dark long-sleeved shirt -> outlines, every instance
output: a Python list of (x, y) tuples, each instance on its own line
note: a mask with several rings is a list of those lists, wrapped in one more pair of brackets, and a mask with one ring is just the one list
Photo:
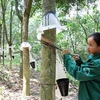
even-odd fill
[(89, 56), (86, 62), (84, 62), (80, 59), (75, 62), (71, 57), (70, 54), (65, 54), (63, 57), (64, 63), (64, 67), (65, 65), (66, 69), (70, 75), (74, 77), (75, 79), (80, 81), (79, 88), (78, 96), (78, 100), (100, 100), (100, 53), (93, 55), (89, 55)]

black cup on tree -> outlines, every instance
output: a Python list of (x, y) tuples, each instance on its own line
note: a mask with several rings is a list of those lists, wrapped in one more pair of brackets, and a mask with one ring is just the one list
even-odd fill
[(63, 96), (67, 96), (68, 95), (69, 83), (69, 79), (67, 78), (64, 78), (56, 80), (61, 94)]
[(35, 62), (33, 61), (34, 62), (30, 62), (30, 64), (34, 70), (35, 66)]

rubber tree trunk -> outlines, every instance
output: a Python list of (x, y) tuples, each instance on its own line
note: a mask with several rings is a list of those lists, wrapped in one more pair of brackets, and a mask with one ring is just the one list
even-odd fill
[[(40, 81), (41, 85), (40, 90), (40, 96), (41, 100), (55, 100), (55, 74), (56, 66), (55, 68), (56, 64), (56, 50), (53, 48), (42, 44), (42, 57), (41, 66)], [(42, 5), (43, 3), (43, 16), (46, 12), (51, 11), (55, 11), (55, 0), (43, 0)], [(52, 29), (50, 30), (44, 31), (44, 34), (42, 36), (47, 39), (53, 42), (54, 44), (56, 40), (56, 29)]]
[[(2, 34), (1, 30), (2, 32), (2, 24), (0, 24), (0, 47), (1, 49), (1, 35), (2, 37), (1, 33)], [(0, 49), (0, 63), (1, 65), (1, 54), (2, 54)]]
[(10, 69), (12, 69), (12, 43), (13, 45), (12, 40), (12, 28), (13, 16), (13, 8), (12, 10), (13, 6), (12, 2), (11, 1), (11, 6), (10, 19), (10, 34), (9, 47), (9, 57), (10, 65)]
[[(40, 73), (41, 78), (40, 83), (41, 81), (41, 100), (55, 100), (55, 72), (56, 68), (55, 70), (56, 66), (55, 68), (56, 60), (55, 62), (56, 57), (56, 53), (54, 48), (45, 46), (44, 44), (42, 47), (42, 55), (41, 70), (41, 75)], [(55, 41), (55, 29), (53, 30), (45, 31), (45, 32), (44, 36), (53, 42)]]
[[(22, 30), (23, 22), (22, 19), (23, 21), (23, 16), (21, 15), (19, 10), (18, 7), (18, 0), (15, 0), (15, 5), (16, 13), (21, 23), (21, 43), (22, 41)], [(23, 53), (21, 50), (20, 55), (20, 71), (19, 75), (20, 73), (20, 78), (23, 78), (23, 57), (22, 59), (23, 55), (22, 53)]]
[[(23, 53), (24, 52), (20, 51), (20, 74), (19, 72), (20, 78), (24, 79), (23, 78)], [(21, 43), (22, 41), (22, 28), (23, 24), (21, 20)]]
[[(30, 94), (30, 72), (29, 57), (29, 47), (23, 47), (23, 95), (25, 96), (29, 96)], [(22, 36), (22, 42), (27, 42), (28, 40), (28, 30), (29, 18), (32, 2), (34, 0), (24, 0), (24, 4), (23, 17), (23, 21)]]

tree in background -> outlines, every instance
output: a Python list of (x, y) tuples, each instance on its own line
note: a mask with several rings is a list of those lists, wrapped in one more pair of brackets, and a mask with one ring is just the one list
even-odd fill
[[(22, 42), (22, 29), (23, 23), (22, 19), (23, 21), (22, 10), (20, 7), (21, 10), (18, 9), (19, 5), (18, 0), (15, 0), (15, 4), (16, 14), (18, 17), (21, 23), (21, 30), (20, 28), (21, 35), (20, 33), (21, 37), (21, 41), (19, 42)], [(23, 62), (22, 55), (23, 55), (21, 50), (20, 52), (20, 77), (23, 78)], [(21, 2), (20, 0), (19, 2)]]
[[(30, 72), (29, 57), (29, 47), (23, 47), (23, 95), (26, 96), (30, 95)], [(32, 2), (34, 0), (24, 0), (24, 5), (23, 14), (23, 18), (22, 22), (23, 20), (22, 24), (23, 22), (22, 31), (22, 43), (27, 42), (28, 42), (28, 28), (29, 18)]]
[(0, 65), (1, 63), (1, 40), (2, 34), (1, 36), (2, 30), (2, 24), (0, 24)]
[[(11, 4), (10, 19), (9, 27), (10, 25), (9, 29), (10, 29), (8, 33), (7, 27), (6, 18), (6, 9), (7, 3), (10, 1), (1, 0), (2, 12), (2, 16), (3, 30), (3, 38), (4, 36), (3, 41), (3, 52), (4, 50), (4, 46), (5, 42), (4, 44), (5, 40), (4, 40), (6, 36), (6, 40), (9, 46), (9, 57), (10, 65), (10, 69), (12, 69), (12, 43), (13, 45), (12, 40), (12, 23), (13, 19), (12, 21), (13, 16), (12, 18), (13, 12), (12, 8), (13, 6), (13, 2), (10, 2)], [(9, 32), (11, 34), (8, 34)], [(3, 56), (4, 58), (4, 55)], [(4, 65), (4, 64), (3, 63), (3, 65)]]

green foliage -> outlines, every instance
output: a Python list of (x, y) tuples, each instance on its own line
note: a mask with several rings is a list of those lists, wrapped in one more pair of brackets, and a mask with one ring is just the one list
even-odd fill
[[(56, 0), (56, 11), (58, 15), (60, 21), (63, 26), (64, 24), (67, 29), (56, 35), (57, 40), (56, 42), (57, 46), (61, 47), (62, 48), (68, 48), (71, 52), (72, 53), (77, 53), (83, 57), (84, 61), (87, 57), (86, 47), (87, 43), (86, 44), (87, 36), (96, 31), (100, 31), (100, 10), (97, 9), (97, 5), (94, 2), (97, 0), (89, 0), (86, 2), (85, 2), (86, 0), (77, 0), (77, 3), (76, 0)], [(40, 58), (41, 49), (41, 45), (40, 41), (37, 40), (37, 29), (39, 26), (42, 20), (42, 4), (41, 0), (34, 0), (33, 4), (32, 5), (30, 17), (29, 24), (29, 33), (28, 42), (31, 44), (32, 48), (31, 53), (37, 55), (34, 57), (39, 58)], [(17, 16), (16, 15), (15, 7), (13, 7), (13, 18), (12, 33), (13, 33), (12, 37), (14, 48), (14, 52), (19, 51), (20, 51), (21, 37), (21, 23)], [(7, 0), (6, 13), (6, 23), (8, 32), (8, 36), (9, 34), (10, 26), (9, 28), (10, 18), (10, 11), (11, 1)], [(20, 54), (16, 55), (13, 61), (13, 64), (19, 64), (20, 62)], [(21, 16), (22, 14), (23, 5), (21, 0), (18, 0), (18, 6), (20, 14)], [(75, 11), (78, 13), (72, 17), (70, 15), (72, 8), (75, 8)], [(0, 15), (0, 23), (3, 23), (1, 13)], [(70, 78), (71, 78), (72, 82), (76, 81), (75, 85), (78, 82), (68, 76)], [(85, 10), (87, 14), (83, 14), (80, 12), (83, 12)], [(38, 65), (37, 69), (40, 70), (40, 65)], [(89, 13), (90, 10), (93, 10), (93, 13)], [(92, 7), (90, 6), (91, 2), (93, 4)], [(8, 60), (6, 60), (5, 63), (7, 64)], [(69, 18), (66, 17), (68, 14)], [(14, 0), (13, 3), (15, 3)]]
[[(62, 24), (66, 26), (67, 30), (64, 31), (58, 34), (57, 35), (57, 44), (58, 44), (62, 47), (69, 49), (71, 52), (72, 53), (77, 53), (82, 56), (82, 58), (85, 60), (86, 59), (88, 54), (87, 53), (86, 49), (87, 43), (87, 39), (88, 35), (89, 35), (94, 32), (96, 31), (100, 31), (100, 21), (99, 23), (100, 16), (99, 18), (100, 14), (100, 12), (98, 9), (97, 11), (97, 6), (94, 5), (96, 4), (92, 5), (93, 7), (92, 6), (93, 13), (89, 13), (90, 9), (88, 3), (86, 6), (85, 3), (83, 3), (84, 7), (79, 10), (75, 9), (75, 11), (78, 13), (72, 17), (71, 17), (69, 13), (66, 14), (70, 16), (69, 18), (65, 18), (62, 13), (63, 12), (59, 13), (61, 12), (58, 13)], [(87, 14), (82, 13), (83, 9), (85, 9), (88, 8), (87, 10)], [(81, 6), (77, 5), (75, 5), (79, 7)], [(60, 9), (62, 9), (66, 6), (62, 5), (65, 6), (62, 8)], [(57, 9), (60, 11), (59, 9), (61, 8), (59, 8)]]
[(77, 7), (77, 10), (79, 10), (84, 7), (84, 5), (86, 1), (87, 0), (56, 0), (56, 5), (59, 10), (57, 10), (61, 12), (59, 13), (64, 16), (69, 13), (69, 9), (73, 6), (78, 5), (80, 7)]
[[(14, 58), (13, 60), (12, 58), (12, 64), (15, 65), (20, 65), (20, 53), (16, 54), (13, 54)], [(9, 55), (6, 55), (5, 61), (5, 65), (9, 65)]]
[(40, 72), (41, 68), (41, 66), (39, 64), (37, 67), (36, 65), (36, 70)]
[(31, 12), (30, 16), (34, 16), (32, 15), (36, 16), (34, 15), (39, 11), (40, 13), (42, 8), (42, 4), (41, 0), (37, 0), (37, 1), (34, 0), (33, 4), (32, 5)]
[(13, 65), (20, 65), (20, 53), (18, 54), (14, 54)]

